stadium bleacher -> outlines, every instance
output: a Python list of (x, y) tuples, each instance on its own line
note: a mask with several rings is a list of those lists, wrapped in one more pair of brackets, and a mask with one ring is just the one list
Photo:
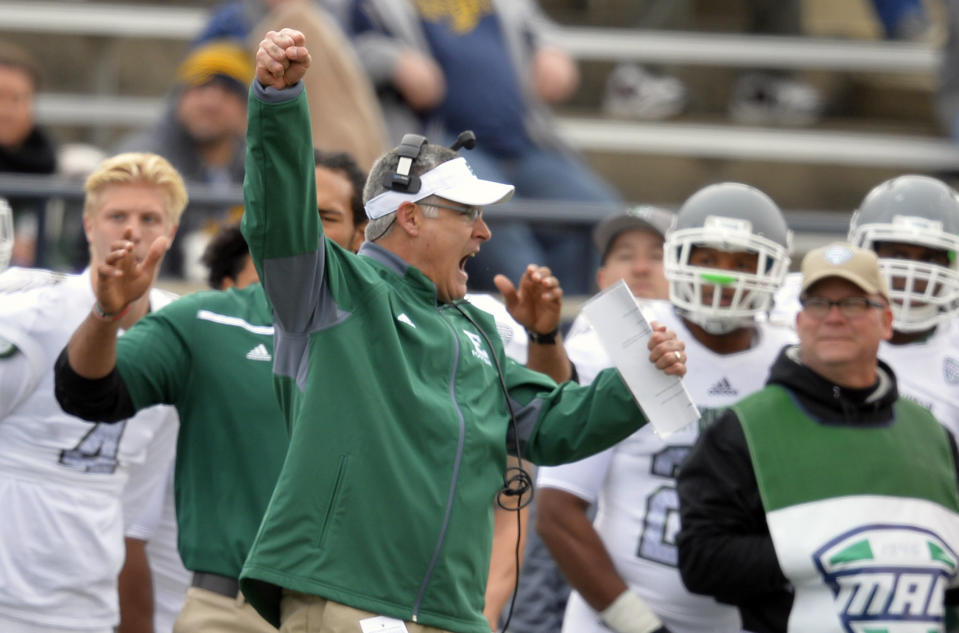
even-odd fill
[[(800, 247), (843, 229), (846, 215), (837, 223), (829, 211), (847, 211), (871, 184), (903, 171), (942, 174), (959, 166), (959, 147), (930, 131), (934, 126), (871, 125), (852, 119), (831, 121), (811, 129), (761, 128), (734, 125), (727, 120), (685, 118), (667, 122), (642, 122), (602, 117), (595, 109), (573, 107), (559, 110), (558, 122), (563, 137), (589, 157), (595, 167), (622, 190), (628, 199), (676, 205), (692, 190), (709, 180), (738, 179), (753, 182), (771, 193), (787, 210), (791, 223), (801, 225), (805, 235)], [(84, 38), (100, 43), (91, 49), (101, 58), (89, 61), (98, 67), (90, 86), (69, 92), (49, 83), (37, 99), (38, 120), (49, 128), (67, 130), (74, 138), (104, 145), (123, 131), (144, 126), (159, 116), (166, 86), (155, 86), (149, 95), (123, 90), (127, 82), (109, 74), (121, 72), (112, 58), (117, 48), (108, 44), (134, 39), (156, 44), (143, 52), (146, 60), (164, 45), (182, 51), (205, 21), (206, 6), (63, 1), (6, 1), (0, 4), (0, 36), (23, 37), (47, 34), (63, 38)], [(654, 32), (566, 24), (551, 30), (549, 37), (586, 65), (626, 60), (700, 68), (774, 67), (850, 76), (862, 74), (918, 78), (918, 86), (931, 86), (938, 66), (938, 52), (931, 45), (855, 39), (756, 36), (694, 32)], [(532, 206), (522, 213), (558, 217), (576, 215), (576, 209), (543, 211)], [(10, 178), (0, 178), (0, 196), (12, 186)], [(581, 219), (592, 220), (590, 210), (580, 209)], [(170, 65), (170, 73), (176, 60), (156, 60)], [(919, 92), (931, 97), (931, 90), (920, 87)]]

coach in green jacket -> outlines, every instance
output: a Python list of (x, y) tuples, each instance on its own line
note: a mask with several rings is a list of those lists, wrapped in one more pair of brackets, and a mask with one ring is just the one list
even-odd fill
[[(356, 256), (325, 239), (316, 213), (308, 109), (300, 81), (311, 61), (302, 34), (286, 29), (268, 33), (257, 52), (257, 78), (251, 91), (243, 229), (275, 315), (275, 387), (290, 429), (290, 447), (273, 496), (241, 576), (241, 588), (255, 608), (285, 631), (360, 631), (359, 621), (378, 615), (396, 619), (410, 632), (438, 630), (484, 633), (490, 629), (482, 611), (492, 532), (492, 500), (501, 486), (507, 450), (539, 464), (576, 460), (617, 442), (646, 422), (616, 371), (602, 373), (589, 388), (556, 383), (507, 359), (491, 316), (461, 301), (466, 291), (465, 263), (490, 236), (479, 207), (509, 199), (513, 186), (479, 180), (453, 150), (423, 142), (394, 150), (376, 162), (363, 193), (368, 217), (367, 241)], [(684, 374), (682, 343), (671, 333), (657, 327), (650, 341), (650, 360), (669, 373)]]

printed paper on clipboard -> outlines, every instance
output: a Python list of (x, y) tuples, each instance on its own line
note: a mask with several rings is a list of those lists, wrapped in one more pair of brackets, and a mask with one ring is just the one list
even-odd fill
[(665, 438), (699, 419), (699, 412), (692, 400), (681, 378), (665, 374), (649, 361), (648, 340), (652, 333), (651, 327), (625, 282), (621, 281), (602, 292), (584, 304), (583, 311), (595, 330), (602, 345), (659, 437)]

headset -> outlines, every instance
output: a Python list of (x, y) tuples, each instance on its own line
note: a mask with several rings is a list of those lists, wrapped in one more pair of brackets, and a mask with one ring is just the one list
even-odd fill
[[(384, 175), (383, 186), (391, 190), (411, 194), (419, 192), (421, 185), (420, 177), (410, 174), (413, 164), (429, 141), (424, 135), (408, 133), (404, 135), (399, 145), (394, 151), (398, 156), (397, 167), (393, 173)], [(472, 150), (476, 144), (476, 137), (474, 132), (469, 129), (459, 133), (450, 149), (457, 152), (461, 147)]]
[(400, 145), (393, 151), (399, 156), (395, 173), (384, 175), (383, 186), (389, 189), (405, 193), (417, 193), (421, 187), (420, 177), (409, 174), (414, 162), (428, 142), (427, 137), (417, 134), (405, 134), (402, 139)]

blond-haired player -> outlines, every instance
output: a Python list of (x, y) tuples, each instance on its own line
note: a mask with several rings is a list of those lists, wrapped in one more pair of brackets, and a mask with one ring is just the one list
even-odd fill
[(66, 631), (111, 632), (118, 621), (117, 576), (124, 558), (123, 525), (120, 499), (131, 465), (141, 462), (154, 435), (166, 424), (176, 424), (175, 412), (169, 407), (152, 408), (120, 424), (92, 424), (63, 413), (54, 397), (53, 365), (75, 328), (86, 319), (117, 321), (124, 329), (171, 298), (155, 289), (119, 313), (108, 313), (95, 300), (94, 289), (119, 253), (134, 252), (141, 266), (159, 259), (174, 236), (188, 198), (182, 178), (166, 160), (154, 154), (130, 153), (107, 158), (87, 179), (83, 223), (90, 248), (89, 267), (78, 275), (56, 275), (40, 271), (9, 271), (0, 277), (0, 504), (4, 514), (0, 526), (0, 629), (7, 633)]

